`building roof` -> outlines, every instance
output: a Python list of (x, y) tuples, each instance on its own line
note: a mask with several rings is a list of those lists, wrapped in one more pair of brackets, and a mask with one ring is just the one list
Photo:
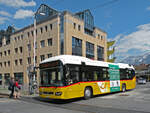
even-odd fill
[(146, 64), (139, 64), (141, 65), (134, 66), (136, 70), (140, 70), (138, 71), (143, 70), (147, 70), (148, 69), (150, 65)]

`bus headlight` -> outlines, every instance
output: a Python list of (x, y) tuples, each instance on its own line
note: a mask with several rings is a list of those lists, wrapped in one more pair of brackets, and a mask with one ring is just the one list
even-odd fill
[(56, 92), (55, 95), (57, 96), (61, 96), (62, 94), (62, 92)]

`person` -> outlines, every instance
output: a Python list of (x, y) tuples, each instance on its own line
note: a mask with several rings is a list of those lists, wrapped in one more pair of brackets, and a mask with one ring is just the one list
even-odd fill
[(18, 83), (18, 79), (16, 79), (15, 82), (15, 89), (14, 87), (15, 91), (14, 94), (14, 98), (20, 98), (20, 90), (21, 88)]
[(14, 94), (14, 89), (15, 83), (14, 85), (15, 82), (13, 77), (12, 76), (9, 82), (9, 87), (8, 88), (11, 92), (9, 96), (9, 98), (12, 98)]

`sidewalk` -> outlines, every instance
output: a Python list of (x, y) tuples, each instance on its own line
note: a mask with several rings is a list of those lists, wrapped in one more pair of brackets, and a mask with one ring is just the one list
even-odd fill
[[(21, 96), (24, 97), (28, 97), (32, 98), (33, 97), (38, 97), (40, 95), (38, 94), (34, 94), (30, 95), (26, 93), (28, 92), (25, 92), (21, 91)], [(0, 88), (0, 95), (2, 95), (9, 96), (10, 92), (8, 89), (4, 88)]]

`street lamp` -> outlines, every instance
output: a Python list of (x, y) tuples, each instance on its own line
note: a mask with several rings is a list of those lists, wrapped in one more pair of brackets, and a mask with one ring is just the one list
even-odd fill
[(36, 21), (35, 14), (41, 14), (39, 15), (44, 16), (46, 14), (44, 13), (40, 12), (42, 13), (35, 13), (34, 16), (34, 54), (33, 52), (34, 56), (34, 60), (33, 63), (34, 61), (33, 68), (33, 72), (34, 70), (33, 76), (33, 80), (35, 83), (35, 73), (36, 75), (35, 71), (36, 65), (36, 60), (35, 62), (36, 58), (35, 60), (36, 56)]

